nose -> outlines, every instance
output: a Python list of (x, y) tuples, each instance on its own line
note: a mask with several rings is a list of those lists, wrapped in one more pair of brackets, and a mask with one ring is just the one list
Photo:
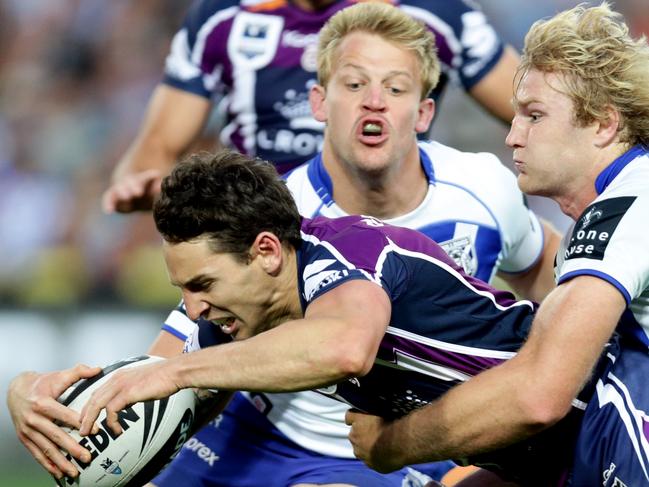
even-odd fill
[(506, 145), (512, 148), (522, 147), (524, 144), (524, 135), (523, 130), (520, 123), (515, 116), (513, 120), (512, 120), (509, 132), (505, 140)]
[(363, 106), (368, 110), (373, 111), (384, 111), (386, 107), (385, 100), (385, 95), (383, 87), (379, 86), (369, 85), (366, 90), (363, 102)]
[(209, 309), (209, 304), (204, 301), (200, 299), (199, 293), (191, 293), (186, 291), (182, 293), (185, 307), (188, 317), (196, 322), (201, 316), (205, 316)]

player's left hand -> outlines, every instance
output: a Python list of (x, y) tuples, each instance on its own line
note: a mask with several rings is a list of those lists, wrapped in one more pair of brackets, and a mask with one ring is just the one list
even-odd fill
[(349, 435), (349, 439), (353, 447), (354, 455), (361, 460), (371, 468), (382, 473), (388, 473), (403, 467), (404, 465), (400, 459), (398, 453), (402, 446), (395, 444), (391, 437), (391, 430), (392, 422), (380, 417), (352, 410), (346, 412), (345, 421), (351, 428)]
[(121, 434), (122, 429), (118, 421), (118, 412), (130, 405), (141, 401), (165, 398), (177, 392), (180, 388), (174, 378), (172, 360), (167, 359), (153, 364), (117, 371), (111, 379), (93, 393), (81, 411), (81, 426), (79, 430), (81, 435), (87, 435), (91, 432), (93, 425), (102, 409), (106, 409), (107, 424), (114, 433)]

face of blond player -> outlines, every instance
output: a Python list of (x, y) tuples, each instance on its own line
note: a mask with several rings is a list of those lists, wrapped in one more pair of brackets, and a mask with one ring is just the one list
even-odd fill
[(434, 103), (429, 99), (421, 100), (422, 94), (419, 63), (415, 54), (376, 35), (363, 32), (354, 32), (345, 37), (335, 51), (330, 79), (326, 87), (316, 86), (311, 90), (311, 105), (315, 119), (326, 123), (325, 142), (325, 151), (339, 163), (370, 173), (382, 171), (409, 157), (419, 158), (416, 135), (427, 130), (432, 119)]
[(552, 73), (545, 73), (532, 69), (524, 75), (516, 91), (514, 99), (515, 114), (506, 142), (513, 150), (513, 159), (518, 172), (518, 183), (521, 190), (525, 193), (550, 197), (557, 200), (585, 191), (594, 191), (593, 183), (600, 169), (594, 164), (599, 141), (602, 137), (600, 127), (597, 123), (581, 126), (575, 123), (573, 101), (565, 94), (563, 75)]

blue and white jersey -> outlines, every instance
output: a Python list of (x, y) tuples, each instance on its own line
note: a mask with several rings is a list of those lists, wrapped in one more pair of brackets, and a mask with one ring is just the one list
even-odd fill
[[(497, 270), (512, 273), (524, 272), (536, 264), (543, 251), (544, 239), (541, 225), (536, 215), (526, 207), (524, 197), (518, 188), (515, 176), (493, 154), (462, 152), (436, 142), (419, 142), (420, 162), (429, 182), (428, 192), (421, 204), (410, 213), (384, 221), (390, 224), (419, 230), (437, 242), (469, 274), (489, 283)], [(332, 183), (319, 154), (307, 164), (300, 167), (287, 175), (287, 183), (303, 216), (312, 217), (319, 215), (335, 218), (348, 215), (334, 202)]]
[(371, 217), (350, 216), (334, 219), (319, 217), (313, 220), (304, 219), (302, 226), (302, 245), (298, 252), (298, 284), (304, 310), (321, 295), (350, 280), (365, 280), (380, 286), (389, 296), (392, 306), (389, 326), (380, 346), (374, 366), (366, 376), (352, 379), (319, 391), (338, 398), (361, 410), (388, 417), (399, 417), (441, 395), (451, 387), (515, 355), (527, 336), (534, 315), (535, 305), (529, 301), (516, 301), (510, 293), (497, 290), (465, 273), (436, 243), (414, 230), (391, 226)]
[[(338, 11), (358, 2), (354, 0), (335, 1), (326, 8), (313, 12), (304, 11), (287, 0), (199, 0), (194, 2), (181, 27), (174, 37), (166, 62), (164, 82), (169, 85), (208, 98), (224, 96), (223, 101), (227, 124), (221, 133), (222, 144), (276, 163), (279, 173), (285, 172), (312, 157), (322, 148), (324, 124), (313, 120), (308, 100), (309, 89), (316, 81), (317, 34), (326, 21)], [(481, 80), (499, 61), (503, 52), (503, 44), (484, 15), (474, 4), (460, 0), (404, 0), (393, 2), (413, 17), (424, 22), (435, 35), (442, 71), (442, 79), (432, 96), (437, 96), (444, 88), (448, 79), (453, 79), (468, 90)]]
[(618, 330), (622, 336), (629, 338), (649, 348), (649, 233), (646, 226), (649, 213), (649, 150), (640, 146), (635, 146), (611, 163), (596, 179), (597, 198), (588, 206), (564, 238), (557, 257), (556, 274), (559, 284), (579, 275), (591, 275), (605, 280), (617, 288), (626, 300), (628, 307), (622, 317)]

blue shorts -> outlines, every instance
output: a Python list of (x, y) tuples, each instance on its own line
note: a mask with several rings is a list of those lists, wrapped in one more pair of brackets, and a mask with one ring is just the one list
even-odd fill
[(622, 342), (619, 354), (610, 354), (606, 370), (597, 384), (595, 393), (586, 409), (577, 441), (571, 486), (577, 487), (596, 486), (616, 487), (649, 485), (649, 351), (643, 347)]
[[(229, 406), (221, 416), (201, 430), (185, 444), (176, 458), (152, 482), (159, 487), (177, 487), (181, 486), (212, 487), (286, 487), (300, 483), (324, 484), (329, 483), (346, 483), (361, 487), (396, 487), (424, 485), (416, 479), (422, 475), (407, 469), (387, 474), (380, 474), (370, 469), (359, 460), (329, 457), (304, 449), (286, 437), (242, 395), (236, 394)], [(440, 462), (436, 472), (426, 471), (440, 478), (455, 465), (451, 462)]]

